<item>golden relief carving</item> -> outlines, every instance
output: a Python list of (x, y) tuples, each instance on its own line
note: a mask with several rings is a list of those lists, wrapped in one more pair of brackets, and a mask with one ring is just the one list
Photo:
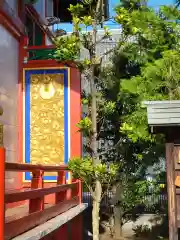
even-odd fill
[(32, 75), (31, 78), (30, 103), (31, 101), (31, 128), (30, 132), (31, 140), (31, 156), (30, 154), (31, 163), (36, 164), (49, 164), (54, 165), (63, 163), (64, 159), (64, 74), (46, 74), (44, 75)]

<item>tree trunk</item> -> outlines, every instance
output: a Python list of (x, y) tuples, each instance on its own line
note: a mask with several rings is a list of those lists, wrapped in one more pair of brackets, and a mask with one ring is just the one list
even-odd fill
[(115, 205), (114, 210), (114, 232), (115, 238), (121, 238), (122, 236), (122, 214), (121, 207), (117, 206), (117, 208)]
[(100, 181), (97, 180), (96, 182), (95, 197), (93, 200), (93, 205), (92, 216), (92, 220), (93, 236), (93, 240), (99, 240), (99, 234), (100, 218), (99, 214), (100, 208), (100, 204), (102, 192), (102, 187)]
[(114, 185), (113, 190), (114, 194), (113, 201), (114, 207), (113, 211), (114, 217), (114, 236), (117, 238), (121, 238), (122, 236), (122, 214), (123, 212), (121, 206), (119, 205), (122, 195), (122, 185), (120, 183), (116, 183), (118, 184)]
[[(92, 127), (91, 144), (92, 154), (93, 166), (95, 166), (101, 163), (101, 162), (98, 155), (98, 149), (97, 144), (98, 146), (97, 137), (97, 92), (95, 78), (95, 68), (94, 61), (96, 58), (96, 51), (97, 31), (97, 21), (95, 20), (92, 25), (93, 26), (92, 37), (92, 47), (90, 51), (89, 52), (90, 58), (92, 65), (91, 64), (90, 83), (91, 95), (92, 99), (91, 106), (91, 113)], [(102, 187), (101, 182), (97, 179), (95, 183), (95, 187), (93, 201), (92, 219), (93, 223), (92, 222), (93, 232), (93, 240), (99, 240), (99, 233), (100, 217), (99, 215), (101, 198), (102, 194)], [(98, 12), (100, 6), (101, 0), (98, 0), (97, 4), (96, 13)]]

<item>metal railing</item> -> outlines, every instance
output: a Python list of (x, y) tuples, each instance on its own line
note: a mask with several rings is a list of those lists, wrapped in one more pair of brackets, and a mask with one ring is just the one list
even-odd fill
[[(168, 194), (156, 194), (151, 193), (147, 194), (143, 194), (145, 195), (142, 197), (141, 203), (138, 203), (143, 205), (143, 213), (154, 213), (159, 212), (164, 213), (166, 210), (168, 200), (167, 195)], [(104, 196), (103, 200), (102, 198), (101, 207), (104, 208), (108, 208), (108, 209), (112, 214), (113, 210), (113, 206), (111, 202), (112, 202), (113, 194), (111, 191), (108, 191)], [(92, 208), (93, 200), (90, 192), (83, 192), (82, 199), (83, 203), (89, 204), (87, 205)]]

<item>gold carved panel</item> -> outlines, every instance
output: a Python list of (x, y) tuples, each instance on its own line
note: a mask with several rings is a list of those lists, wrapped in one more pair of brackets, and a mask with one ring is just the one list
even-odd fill
[(38, 75), (31, 75), (30, 96), (30, 108), (31, 112), (30, 123), (30, 148), (31, 150), (30, 155), (31, 163), (36, 164), (47, 164), (54, 165), (63, 163), (64, 159), (64, 74), (47, 74), (43, 75), (42, 74)]

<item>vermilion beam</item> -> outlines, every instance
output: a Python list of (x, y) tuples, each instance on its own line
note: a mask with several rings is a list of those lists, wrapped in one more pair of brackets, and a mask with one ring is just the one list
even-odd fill
[(0, 240), (3, 240), (4, 238), (4, 227), (5, 211), (4, 197), (5, 189), (5, 150), (4, 148), (0, 148), (0, 171), (1, 169), (0, 176)]

